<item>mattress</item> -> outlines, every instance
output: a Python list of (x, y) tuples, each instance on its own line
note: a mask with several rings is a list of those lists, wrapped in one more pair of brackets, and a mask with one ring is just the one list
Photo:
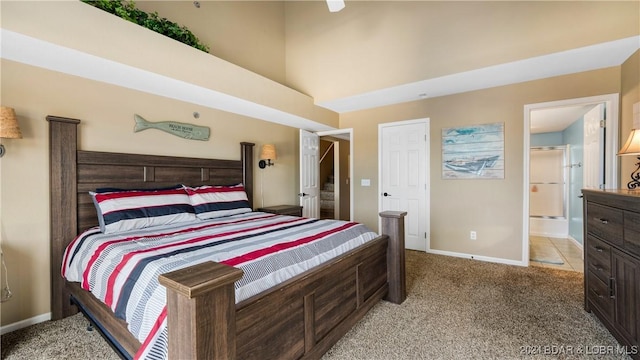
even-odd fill
[(66, 249), (63, 261), (62, 274), (68, 281), (79, 282), (81, 287), (109, 306), (116, 316), (126, 321), (130, 332), (141, 342), (142, 346), (134, 358), (155, 359), (167, 358), (166, 299), (166, 289), (158, 283), (158, 275), (207, 261), (215, 261), (242, 269), (244, 273), (243, 277), (235, 283), (236, 303), (240, 302), (372, 240), (379, 236), (362, 224), (335, 220), (323, 220), (255, 212), (156, 227), (113, 234), (102, 234), (98, 228), (89, 229), (77, 236)]

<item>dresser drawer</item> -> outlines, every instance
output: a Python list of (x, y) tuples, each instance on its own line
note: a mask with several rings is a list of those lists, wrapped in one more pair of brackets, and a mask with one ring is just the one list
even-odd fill
[(587, 202), (587, 219), (585, 219), (587, 226), (587, 232), (617, 245), (623, 245), (623, 211), (618, 209)]
[(590, 235), (587, 235), (586, 249), (587, 265), (586, 271), (590, 271), (603, 281), (607, 282), (611, 275), (611, 246)]
[(594, 273), (589, 273), (589, 277), (587, 293), (587, 298), (590, 303), (594, 305), (602, 312), (604, 316), (610, 319), (613, 317), (614, 303), (615, 305), (614, 299), (610, 297), (610, 292), (608, 282), (601, 281)]
[(640, 213), (625, 211), (624, 216), (624, 249), (633, 255), (640, 256)]

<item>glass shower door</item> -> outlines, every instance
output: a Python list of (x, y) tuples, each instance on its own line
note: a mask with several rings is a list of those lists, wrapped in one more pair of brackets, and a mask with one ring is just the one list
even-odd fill
[(566, 146), (557, 146), (555, 147), (537, 147), (531, 148), (530, 159), (530, 216), (544, 218), (566, 218), (566, 178), (565, 174), (566, 164)]

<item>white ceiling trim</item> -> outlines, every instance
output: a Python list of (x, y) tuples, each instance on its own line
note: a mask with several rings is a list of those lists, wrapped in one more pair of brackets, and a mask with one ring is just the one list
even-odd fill
[(454, 94), (563, 75), (593, 70), (620, 65), (640, 47), (640, 35), (618, 40), (527, 59), (483, 68), (382, 89), (347, 97), (319, 102), (316, 105), (341, 113), (406, 102)]
[(131, 66), (65, 47), (4, 29), (0, 29), (0, 36), (2, 40), (0, 54), (1, 58), (84, 78), (127, 88), (228, 112), (297, 128), (302, 128), (311, 131), (326, 131), (334, 128), (303, 117), (203, 87)]
[[(4, 29), (0, 29), (1, 44), (0, 57), (9, 60), (127, 88), (262, 120), (311, 131), (327, 131), (335, 128), (303, 117), (193, 84), (38, 39)], [(640, 48), (640, 35), (623, 39), (557, 53), (416, 82), (339, 99), (321, 102), (316, 105), (341, 113), (412, 101), (521, 82), (619, 65)]]

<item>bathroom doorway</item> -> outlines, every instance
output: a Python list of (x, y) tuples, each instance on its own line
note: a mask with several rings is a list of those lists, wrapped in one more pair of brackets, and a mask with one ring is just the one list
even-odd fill
[(617, 156), (618, 94), (600, 96), (529, 105), (525, 106), (525, 195), (523, 246), (523, 264), (583, 271), (583, 215), (581, 189), (586, 188), (615, 188), (617, 183)]
[[(553, 146), (532, 146), (530, 152), (530, 246), (530, 265), (576, 271), (582, 271), (583, 267), (582, 250), (577, 244), (576, 236), (581, 238), (582, 233), (570, 235), (569, 228), (570, 221), (569, 216), (570, 211), (568, 202), (570, 195), (570, 188), (582, 188), (582, 176), (572, 176), (572, 168), (582, 169), (582, 152), (577, 156), (571, 153), (570, 148), (581, 148), (581, 145), (562, 144)], [(580, 211), (581, 207), (579, 202), (574, 202), (572, 206), (574, 211)], [(574, 215), (572, 219), (575, 223), (578, 219)], [(574, 127), (581, 125), (579, 121)], [(531, 136), (536, 139), (535, 134)]]

